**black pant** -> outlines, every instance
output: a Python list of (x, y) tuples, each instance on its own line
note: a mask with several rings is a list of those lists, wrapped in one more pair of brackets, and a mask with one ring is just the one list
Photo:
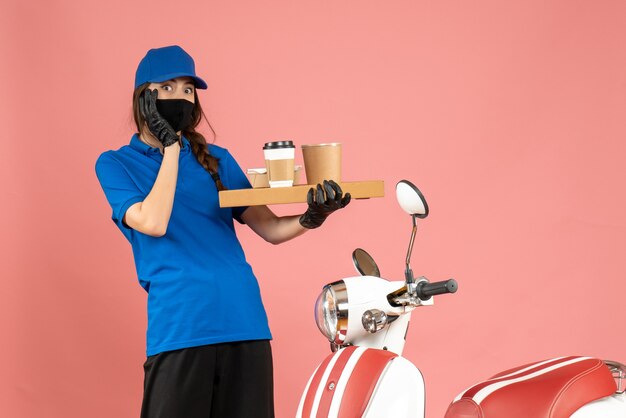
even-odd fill
[(141, 411), (141, 418), (274, 418), (273, 387), (273, 371), (271, 347), (269, 340), (253, 340), (200, 346), (162, 352), (148, 357), (144, 364), (144, 394)]

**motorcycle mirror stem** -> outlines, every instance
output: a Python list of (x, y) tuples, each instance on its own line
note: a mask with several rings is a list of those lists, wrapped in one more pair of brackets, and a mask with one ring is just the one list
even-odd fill
[(412, 296), (416, 296), (416, 285), (412, 270), (410, 264), (410, 260), (413, 249), (417, 228), (416, 221), (416, 214), (411, 214), (413, 226), (411, 236), (408, 249), (406, 258), (405, 279), (406, 284), (408, 293)]

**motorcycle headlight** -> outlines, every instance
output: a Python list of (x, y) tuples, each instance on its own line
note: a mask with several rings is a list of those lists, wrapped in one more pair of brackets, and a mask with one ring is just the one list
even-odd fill
[(315, 308), (315, 317), (318, 328), (327, 339), (331, 342), (340, 345), (345, 341), (347, 332), (348, 320), (348, 300), (346, 286), (344, 281), (338, 281), (325, 286), (316, 301)]

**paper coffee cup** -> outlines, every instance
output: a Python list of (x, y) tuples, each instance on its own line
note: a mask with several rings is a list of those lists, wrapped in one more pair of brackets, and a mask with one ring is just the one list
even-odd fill
[(302, 148), (307, 184), (311, 185), (322, 184), (324, 180), (333, 180), (339, 184), (341, 181), (341, 166), (342, 152), (341, 143), (324, 143), (320, 144), (312, 144), (302, 145)]
[(266, 143), (263, 148), (264, 153), (269, 185), (271, 187), (289, 187), (293, 185), (294, 177), (294, 170), (295, 148), (292, 141), (276, 141)]

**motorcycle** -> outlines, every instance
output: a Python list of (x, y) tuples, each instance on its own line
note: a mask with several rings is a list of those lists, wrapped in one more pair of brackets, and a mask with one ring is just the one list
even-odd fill
[[(404, 281), (389, 281), (381, 277), (377, 264), (367, 252), (359, 248), (352, 255), (354, 265), (360, 276), (350, 277), (325, 285), (315, 303), (315, 320), (320, 331), (329, 340), (332, 353), (321, 362), (309, 379), (299, 402), (296, 418), (423, 418), (425, 413), (425, 383), (419, 369), (402, 355), (411, 314), (415, 308), (433, 305), (433, 296), (457, 292), (458, 284), (454, 279), (431, 283), (425, 276), (415, 277), (411, 268), (410, 259), (417, 230), (417, 220), (428, 217), (429, 208), (423, 195), (415, 185), (405, 179), (396, 184), (396, 197), (401, 208), (411, 216), (413, 226), (407, 253)], [(568, 356), (539, 361), (499, 373), (461, 392), (451, 403), (444, 418), (626, 418), (626, 366), (619, 362), (579, 356)]]

